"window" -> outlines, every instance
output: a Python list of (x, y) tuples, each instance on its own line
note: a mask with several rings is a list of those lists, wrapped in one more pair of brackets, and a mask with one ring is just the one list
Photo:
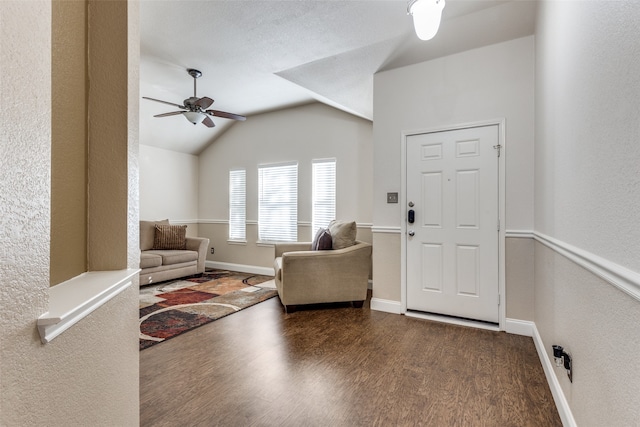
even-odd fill
[(246, 241), (246, 170), (230, 170), (229, 175), (229, 240)]
[(296, 162), (276, 165), (263, 165), (258, 167), (259, 180), (258, 201), (258, 229), (260, 241), (297, 241), (297, 178), (298, 166)]
[(324, 160), (314, 160), (312, 167), (312, 179), (313, 183), (312, 194), (312, 239), (319, 228), (324, 227), (326, 228), (331, 220), (335, 219), (336, 211), (336, 159), (326, 159)]

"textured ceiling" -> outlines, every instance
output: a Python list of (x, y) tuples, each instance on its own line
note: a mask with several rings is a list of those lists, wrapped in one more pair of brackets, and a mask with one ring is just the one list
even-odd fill
[[(535, 1), (447, 0), (439, 33), (432, 41), (419, 41), (413, 31), (411, 17), (406, 14), (407, 1), (191, 1), (183, 0), (141, 2), (141, 95), (180, 104), (193, 93), (193, 81), (185, 69), (197, 68), (204, 74), (197, 82), (197, 96), (210, 96), (216, 101), (211, 108), (248, 116), (310, 102), (319, 101), (364, 118), (372, 119), (373, 73), (417, 63), (458, 52), (532, 34), (534, 30)], [(242, 126), (241, 122), (214, 117), (215, 129), (190, 124), (182, 115), (153, 119), (155, 114), (177, 110), (170, 106), (141, 99), (140, 106), (140, 143), (170, 150), (193, 154), (199, 153), (232, 125)]]

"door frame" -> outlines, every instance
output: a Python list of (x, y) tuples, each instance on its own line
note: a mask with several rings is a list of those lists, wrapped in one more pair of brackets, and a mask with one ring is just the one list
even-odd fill
[[(399, 196), (401, 233), (401, 314), (407, 314), (407, 224), (406, 220), (407, 210), (406, 190), (407, 186), (407, 161), (406, 156), (407, 138), (414, 135), (458, 130), (477, 127), (498, 125), (498, 143), (500, 147), (500, 155), (498, 159), (498, 212), (500, 228), (498, 234), (498, 281), (500, 302), (499, 307), (499, 319), (498, 330), (505, 330), (506, 323), (505, 246), (505, 237), (506, 223), (505, 219), (506, 205), (506, 192), (505, 161), (506, 157), (505, 118), (501, 118), (461, 124), (439, 126), (425, 129), (402, 131), (401, 136), (401, 191)], [(418, 315), (416, 316), (452, 323), (491, 329), (496, 329), (490, 326), (484, 326), (479, 322), (469, 322), (446, 317), (425, 316)]]

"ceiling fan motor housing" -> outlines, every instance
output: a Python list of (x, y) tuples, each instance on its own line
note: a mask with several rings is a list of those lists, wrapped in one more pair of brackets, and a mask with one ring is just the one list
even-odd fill
[(202, 110), (198, 105), (197, 107), (196, 102), (201, 98), (195, 97), (191, 97), (189, 98), (188, 98), (183, 101), (185, 106), (189, 108), (190, 111), (200, 111)]

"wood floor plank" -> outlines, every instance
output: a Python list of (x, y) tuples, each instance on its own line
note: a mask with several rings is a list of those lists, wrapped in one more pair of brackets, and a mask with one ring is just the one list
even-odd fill
[(532, 340), (525, 337), (434, 322), (370, 310), (368, 301), (361, 309), (345, 305), (316, 307), (285, 314), (276, 297), (140, 352), (141, 426), (148, 427), (185, 425), (194, 426), (562, 426)]

